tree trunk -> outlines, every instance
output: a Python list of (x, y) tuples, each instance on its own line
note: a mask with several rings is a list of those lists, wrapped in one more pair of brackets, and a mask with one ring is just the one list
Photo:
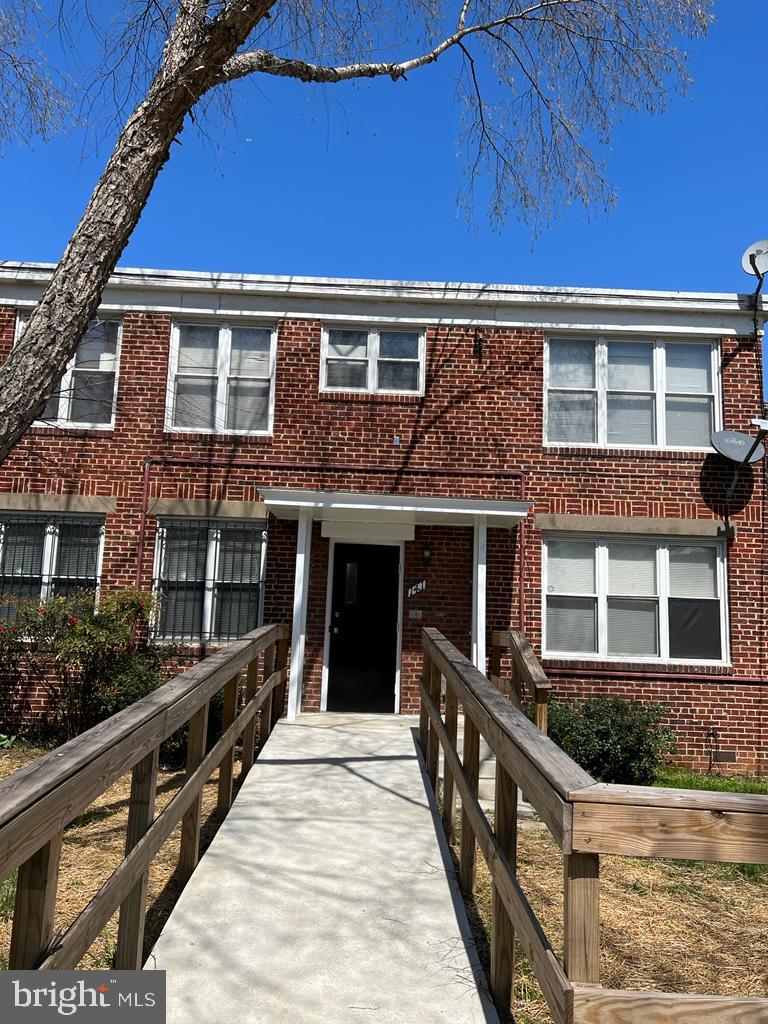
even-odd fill
[(143, 101), (134, 110), (119, 135), (114, 150), (72, 238), (22, 336), (0, 369), (0, 459), (1, 463), (45, 406), (99, 305), (106, 284), (141, 215), (157, 177), (168, 158), (172, 142), (183, 127), (184, 118), (206, 92), (220, 80), (221, 69), (271, 7), (274, 0), (253, 4), (245, 2), (230, 4), (214, 22), (173, 27), (161, 65)]

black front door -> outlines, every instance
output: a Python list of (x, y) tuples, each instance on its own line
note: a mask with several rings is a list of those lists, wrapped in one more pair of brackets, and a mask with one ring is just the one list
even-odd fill
[(331, 605), (327, 710), (332, 711), (357, 712), (393, 712), (395, 708), (395, 691), (397, 660), (398, 622), (399, 549), (394, 545), (339, 544), (335, 546)]

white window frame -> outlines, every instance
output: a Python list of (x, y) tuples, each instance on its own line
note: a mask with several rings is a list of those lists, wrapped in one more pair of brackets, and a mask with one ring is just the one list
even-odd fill
[[(425, 392), (426, 362), (426, 332), (423, 328), (402, 324), (381, 324), (373, 327), (350, 324), (323, 324), (321, 341), (320, 378), (319, 389), (321, 393), (352, 393), (363, 394), (423, 396)], [(378, 370), (380, 334), (389, 332), (414, 333), (418, 335), (419, 388), (415, 390), (407, 389), (378, 388)], [(365, 387), (355, 388), (350, 386), (338, 387), (326, 386), (326, 370), (329, 346), (330, 330), (347, 330), (363, 332), (368, 334), (367, 357), (367, 383)], [(416, 360), (386, 360), (396, 362), (416, 362)]]
[[(92, 321), (105, 322), (116, 322), (118, 327), (115, 356), (115, 379), (110, 420), (106, 423), (96, 423), (85, 421), (74, 420), (62, 414), (66, 412), (71, 396), (71, 379), (75, 365), (76, 353), (68, 362), (59, 384), (59, 393), (58, 416), (54, 418), (34, 421), (32, 427), (55, 427), (61, 429), (70, 429), (107, 431), (114, 430), (120, 374), (123, 327), (122, 317), (112, 316), (96, 316)], [(17, 313), (14, 345), (17, 344), (30, 317), (30, 313)]]
[[(541, 598), (542, 646), (543, 657), (547, 659), (598, 662), (615, 664), (646, 663), (650, 665), (676, 664), (730, 667), (730, 646), (729, 641), (727, 555), (724, 541), (719, 539), (680, 536), (652, 537), (637, 535), (609, 534), (601, 535), (578, 532), (565, 533), (547, 532), (542, 539), (542, 594)], [(716, 577), (720, 610), (721, 650), (723, 657), (719, 660), (669, 657), (669, 548), (681, 546), (710, 547), (716, 551), (717, 559)], [(612, 655), (607, 654), (608, 547), (617, 544), (645, 545), (656, 549), (659, 656), (646, 656), (626, 654)], [(597, 651), (572, 653), (547, 649), (548, 541), (572, 541), (591, 542), (596, 544)], [(595, 594), (574, 594), (566, 596), (595, 598)]]
[[(166, 394), (165, 431), (175, 433), (210, 434), (223, 434), (233, 436), (272, 436), (274, 425), (276, 379), (277, 325), (273, 323), (228, 321), (222, 323), (201, 320), (181, 319), (174, 322), (172, 326)], [(233, 327), (261, 329), (270, 331), (270, 351), (269, 374), (270, 391), (267, 429), (261, 430), (232, 430), (227, 427), (227, 405), (230, 374), (231, 340)], [(174, 423), (175, 399), (175, 385), (178, 368), (180, 328), (186, 326), (212, 326), (219, 329), (218, 363), (215, 372), (217, 383), (215, 401), (215, 425), (209, 428), (179, 426)], [(236, 379), (251, 379), (266, 380), (262, 378), (243, 376)], [(200, 376), (213, 376), (215, 371), (211, 371)]]
[[(214, 634), (215, 614), (214, 592), (218, 579), (221, 529), (234, 521), (225, 519), (208, 520), (205, 570), (204, 575), (203, 608), (200, 633), (181, 637), (177, 634), (164, 634), (159, 631), (159, 610), (152, 625), (152, 639), (158, 643), (165, 643), (170, 640), (211, 645), (232, 643), (230, 639), (219, 640)], [(178, 517), (167, 516), (158, 520), (153, 565), (154, 593), (159, 600), (162, 593), (161, 584), (166, 581), (163, 572), (166, 546), (165, 535), (168, 525), (184, 524), (188, 520)], [(259, 603), (257, 615), (257, 626), (263, 625), (267, 538), (267, 525), (262, 528), (263, 535), (260, 556)], [(201, 523), (206, 518), (199, 519), (192, 517), (194, 522)]]
[[(711, 352), (711, 371), (712, 391), (707, 393), (713, 399), (713, 433), (722, 429), (722, 395), (720, 343), (710, 338), (670, 337), (651, 338), (642, 336), (572, 335), (554, 334), (545, 338), (543, 416), (543, 443), (545, 447), (555, 448), (572, 447), (616, 450), (679, 451), (710, 452), (715, 451), (710, 444), (700, 446), (667, 444), (665, 407), (666, 391), (666, 361), (664, 354), (666, 344), (688, 344), (709, 345)], [(655, 400), (655, 429), (656, 441), (653, 445), (631, 442), (609, 443), (607, 439), (607, 424), (608, 369), (607, 354), (609, 342), (648, 343), (653, 344), (653, 393)], [(578, 440), (572, 441), (548, 440), (548, 416), (550, 384), (550, 341), (590, 340), (596, 347), (595, 384), (592, 389), (582, 388), (573, 390), (596, 392), (596, 440), (591, 442)]]
[[(62, 577), (56, 572), (58, 560), (59, 526), (66, 524), (77, 524), (78, 517), (74, 516), (61, 517), (64, 522), (56, 521), (45, 521), (44, 517), (29, 516), (26, 521), (37, 523), (44, 527), (44, 534), (41, 564), (41, 588), (39, 597), (42, 602), (52, 597), (54, 580)], [(95, 578), (96, 582), (95, 591), (97, 607), (100, 591), (105, 538), (105, 522), (99, 524), (99, 537), (97, 553)], [(22, 521), (24, 517), (12, 513), (10, 517), (0, 517), (0, 567), (3, 563), (7, 518), (11, 518), (16, 522)], [(33, 577), (19, 576), (19, 580)], [(89, 521), (93, 522), (93, 518), (88, 516)]]

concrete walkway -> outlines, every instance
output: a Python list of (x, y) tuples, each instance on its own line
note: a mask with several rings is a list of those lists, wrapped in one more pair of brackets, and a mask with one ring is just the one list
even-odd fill
[(280, 722), (172, 913), (146, 966), (167, 971), (169, 1024), (361, 1024), (499, 1024), (482, 984), (482, 976), (434, 805), (428, 796), (415, 745), (415, 720), (397, 715), (304, 715), (294, 724)]

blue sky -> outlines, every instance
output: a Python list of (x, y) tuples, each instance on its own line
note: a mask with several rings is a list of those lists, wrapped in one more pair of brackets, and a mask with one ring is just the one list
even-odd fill
[[(607, 175), (619, 188), (618, 206), (610, 216), (570, 209), (532, 245), (527, 229), (513, 220), (499, 231), (490, 230), (482, 207), (471, 224), (455, 204), (463, 178), (456, 147), (458, 116), (451, 82), (457, 66), (452, 61), (412, 74), (407, 83), (382, 80), (321, 90), (291, 82), (271, 81), (243, 91), (237, 133), (229, 133), (217, 149), (187, 129), (166, 167), (122, 261), (123, 265), (264, 273), (700, 290), (751, 291), (754, 283), (740, 268), (740, 256), (747, 243), (768, 235), (762, 89), (765, 40), (768, 36), (768, 4), (763, 0), (719, 0), (717, 20), (708, 39), (689, 45), (694, 86), (661, 117), (631, 116), (618, 130), (606, 159)], [(56, 261), (108, 154), (107, 147), (83, 160), (83, 139), (77, 132), (33, 148), (7, 150), (0, 165), (5, 197), (1, 257), (12, 259)]]

